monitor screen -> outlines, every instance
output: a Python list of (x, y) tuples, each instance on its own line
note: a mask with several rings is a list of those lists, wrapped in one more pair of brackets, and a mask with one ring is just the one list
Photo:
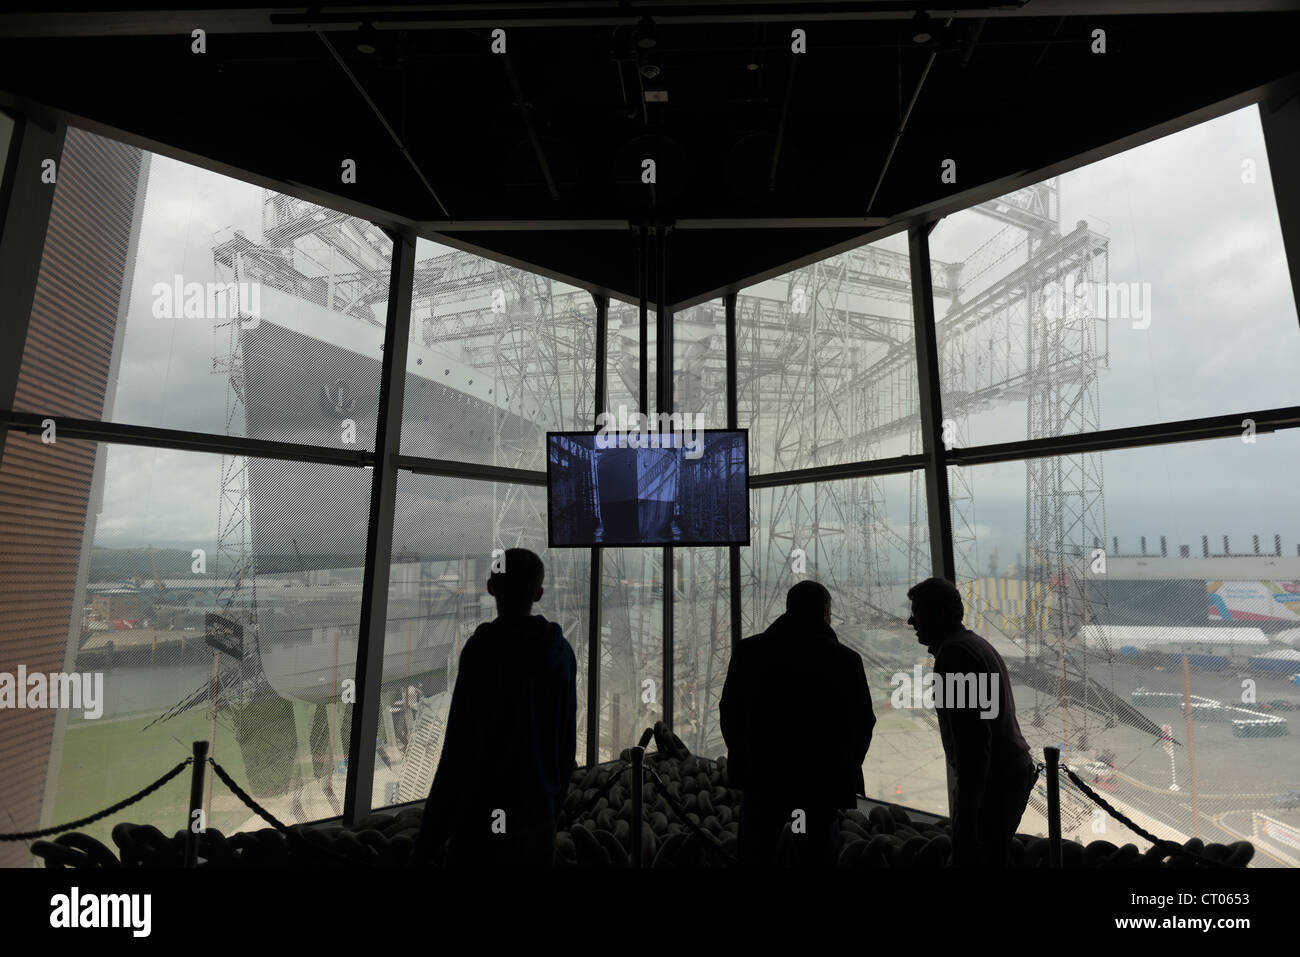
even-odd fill
[(547, 436), (549, 546), (553, 547), (749, 544), (747, 431), (702, 429), (693, 432), (610, 434), (586, 432), (550, 432)]

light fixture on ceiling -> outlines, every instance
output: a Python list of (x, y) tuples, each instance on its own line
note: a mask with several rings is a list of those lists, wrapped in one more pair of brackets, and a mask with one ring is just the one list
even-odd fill
[(919, 44), (928, 43), (933, 37), (933, 30), (931, 18), (924, 10), (918, 10), (911, 21), (912, 41)]
[(657, 45), (656, 30), (653, 20), (648, 16), (643, 16), (634, 29), (633, 37), (637, 47), (646, 50), (652, 49)]
[(358, 29), (355, 47), (358, 52), (365, 55), (372, 55), (376, 53), (377, 48), (375, 44), (377, 33), (372, 23), (364, 22)]

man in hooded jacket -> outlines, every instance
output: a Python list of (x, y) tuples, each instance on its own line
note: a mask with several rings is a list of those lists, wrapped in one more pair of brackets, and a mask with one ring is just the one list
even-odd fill
[(787, 593), (787, 610), (764, 632), (741, 641), (732, 655), (720, 703), (720, 725), (728, 750), (728, 784), (743, 791), (738, 849), (742, 866), (772, 867), (785, 824), (790, 824), (796, 863), (802, 866), (830, 866), (835, 863), (839, 839), (838, 809), (856, 807), (856, 796), (865, 790), (862, 769), (875, 721), (862, 659), (855, 651), (839, 643), (830, 623), (831, 595), (821, 584), (810, 580), (795, 584)]
[(498, 618), (479, 626), (462, 650), (439, 763), (410, 860), (415, 866), (431, 863), (446, 842), (446, 865), (545, 867), (552, 865), (557, 822), (576, 761), (576, 658), (559, 625), (531, 612), (532, 604), (542, 597), (544, 570), (540, 557), (525, 549), (513, 548), (504, 552), (505, 571), (492, 573), (486, 586), (497, 602)]

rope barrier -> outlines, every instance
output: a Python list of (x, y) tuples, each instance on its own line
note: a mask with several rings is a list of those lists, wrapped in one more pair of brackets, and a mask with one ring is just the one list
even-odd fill
[[(1172, 855), (1184, 856), (1205, 866), (1224, 868), (1228, 865), (1193, 851), (1175, 841), (1160, 838), (1143, 828), (1103, 798), (1068, 767), (1062, 766), (1070, 782), (1082, 793), (1124, 826), (1152, 844)], [(235, 796), (277, 831), (290, 836), (316, 853), (351, 866), (374, 866), (375, 862), (357, 860), (313, 842), (302, 833), (287, 826), (263, 807), (242, 788), (225, 769), (212, 758), (207, 758), (216, 774)], [(65, 824), (34, 831), (0, 835), (0, 841), (32, 840), (66, 832), (91, 824), (134, 804), (156, 791), (193, 763), (194, 758), (186, 758), (145, 788), (99, 812)], [(653, 779), (675, 817), (704, 842), (705, 846), (733, 865), (739, 863), (714, 836), (699, 826), (670, 791), (656, 770), (648, 764), (643, 768)], [(611, 770), (606, 781), (591, 798), (572, 811), (563, 814), (559, 822), (562, 827), (570, 825), (573, 819), (591, 810), (632, 767), (626, 762), (619, 762), (619, 766)], [(1035, 762), (1038, 775), (1046, 772), (1046, 764)]]
[(1129, 829), (1154, 845), (1173, 854), (1186, 856), (1197, 862), (1208, 866), (1221, 868), (1228, 867), (1223, 862), (1217, 861), (1199, 854), (1174, 841), (1160, 838), (1141, 827), (1130, 818), (1111, 805), (1069, 768), (1063, 765), (1061, 767), (1075, 787), (1106, 811), (1109, 815)]
[[(207, 758), (215, 773), (237, 798), (278, 832), (293, 838), (311, 851), (350, 866), (375, 866), (375, 862), (354, 859), (311, 841), (302, 833), (284, 824), (245, 791), (225, 769), (212, 758)], [(96, 813), (68, 823), (34, 831), (0, 835), (0, 840), (6, 841), (33, 840), (70, 831), (96, 822), (138, 802), (153, 793), (185, 770), (195, 760), (191, 757), (180, 762), (161, 777), (136, 793)], [(600, 787), (592, 798), (562, 817), (561, 821), (565, 826), (574, 818), (588, 811), (600, 801), (631, 767), (627, 762), (619, 762), (618, 766), (611, 770), (606, 783)], [(674, 812), (687, 825), (707, 841), (714, 841), (712, 836), (700, 830), (685, 814), (664, 787), (661, 779), (651, 768), (647, 767), (660, 786)], [(725, 856), (725, 852), (714, 842), (714, 847)]]
[(248, 807), (278, 830), (288, 832), (289, 828), (267, 811), (242, 789), (215, 759), (209, 758), (208, 760), (215, 772), (232, 792)]
[(242, 789), (228, 773), (213, 758), (207, 759), (217, 775), (226, 785), (244, 804), (269, 823), (278, 831), (291, 836), (314, 851), (352, 866), (374, 866), (374, 862), (359, 861), (312, 842), (305, 835), (286, 826), (267, 811)]
[(187, 758), (157, 780), (137, 793), (101, 811), (89, 816), (66, 824), (34, 831), (12, 834), (0, 834), (0, 841), (30, 840), (64, 832), (93, 823), (141, 800), (161, 787), (181, 772), (192, 763), (192, 758)]

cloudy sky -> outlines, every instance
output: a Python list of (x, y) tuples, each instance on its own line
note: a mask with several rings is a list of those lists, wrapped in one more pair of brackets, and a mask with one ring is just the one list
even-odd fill
[[(1130, 320), (1110, 320), (1108, 366), (1100, 375), (1100, 424), (1109, 428), (1300, 403), (1300, 337), (1256, 107), (1252, 107), (1060, 177), (1061, 223), (1067, 233), (1079, 219), (1109, 238), (1109, 280), (1150, 285), (1150, 328), (1134, 329)], [(210, 371), (217, 344), (209, 320), (154, 318), (152, 286), (180, 274), (188, 281), (215, 281), (211, 248), (235, 227), (254, 239), (261, 237), (261, 189), (155, 155), (152, 162), (112, 420), (170, 428), (226, 433), (226, 380)], [(1157, 548), (1160, 534), (1199, 553), (1200, 534), (1233, 536), (1234, 551), (1246, 551), (1255, 532), (1271, 547), (1273, 532), (1282, 533), (1285, 553), (1295, 555), (1300, 536), (1295, 477), (1300, 470), (1300, 438), (1288, 432), (1249, 444), (1233, 439), (1109, 453), (1103, 459), (1105, 535), (1119, 535), (1122, 551), (1136, 550), (1139, 534)], [(107, 482), (95, 542), (105, 546), (211, 547), (215, 535), (220, 474), (216, 456), (108, 445)], [(1025, 465), (1017, 463), (970, 470), (975, 499), (971, 513), (980, 541), (976, 567), (985, 567), (995, 546), (1003, 565), (1024, 548)], [(989, 218), (967, 211), (944, 220), (931, 236), (932, 253), (938, 261), (961, 262), (1002, 227)], [(1022, 401), (993, 406), (970, 417), (968, 444), (1024, 438), (1026, 415)], [(906, 500), (888, 504), (891, 521), (906, 518)], [(1243, 162), (1255, 162), (1255, 182), (1243, 182)]]
[[(1108, 365), (1099, 375), (1100, 426), (1112, 428), (1300, 404), (1300, 336), (1257, 108), (1252, 106), (1060, 177), (1061, 228), (1067, 233), (1080, 219), (1109, 239), (1109, 281), (1150, 285), (1149, 328), (1137, 329), (1132, 320), (1110, 319)], [(1300, 466), (1300, 439), (1293, 432), (1259, 436), (1253, 445), (1232, 439), (1113, 452), (1102, 455), (1106, 536), (1119, 536), (1121, 552), (1137, 553), (1141, 534), (1157, 552), (1161, 533), (1167, 536), (1172, 555), (1184, 543), (1198, 556), (1201, 534), (1209, 534), (1214, 551), (1227, 533), (1234, 553), (1250, 551), (1252, 533), (1271, 551), (1273, 533), (1282, 534), (1284, 554), (1295, 555), (1300, 536), (1295, 477)], [(983, 544), (997, 545), (1002, 566), (1023, 549), (1025, 465), (1016, 463), (972, 469), (974, 527)], [(967, 212), (942, 221), (931, 236), (932, 255), (938, 260), (960, 262), (1000, 227), (986, 217)], [(971, 416), (969, 445), (1025, 438), (1026, 413), (1024, 401), (994, 407)], [(1243, 163), (1254, 162), (1255, 182), (1243, 182)], [(978, 567), (986, 568), (992, 548), (982, 547)]]

